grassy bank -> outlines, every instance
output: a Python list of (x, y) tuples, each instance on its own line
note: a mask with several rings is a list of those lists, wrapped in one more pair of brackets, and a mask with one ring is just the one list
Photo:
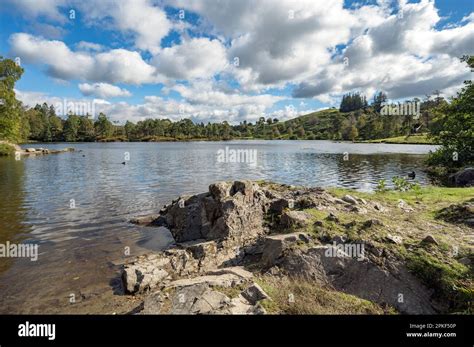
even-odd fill
[(419, 134), (421, 135), (401, 136), (388, 138), (371, 140), (366, 141), (362, 141), (360, 142), (367, 143), (376, 143), (399, 144), (428, 144), (433, 145), (435, 144), (432, 139), (428, 138), (428, 134)]

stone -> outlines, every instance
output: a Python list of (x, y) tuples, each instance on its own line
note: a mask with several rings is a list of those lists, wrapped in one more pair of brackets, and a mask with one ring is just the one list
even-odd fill
[(258, 189), (257, 185), (249, 181), (236, 181), (232, 184), (223, 182), (210, 186), (211, 192), (187, 197), (184, 206), (175, 201), (161, 211), (160, 225), (167, 226), (177, 242), (185, 242), (199, 239), (212, 240), (240, 240), (234, 242), (237, 246), (244, 246), (256, 240), (260, 235), (265, 233), (266, 229), (264, 225), (264, 214), (266, 209), (267, 199), (264, 192)]
[(376, 219), (369, 219), (363, 223), (363, 228), (370, 228), (376, 226), (383, 226), (383, 224), (380, 220)]
[(331, 212), (326, 218), (327, 220), (332, 221), (338, 223), (339, 223), (339, 220), (337, 216)]
[(209, 191), (214, 199), (218, 200), (222, 200), (230, 195), (231, 184), (227, 182), (216, 182), (218, 183), (211, 184), (209, 187)]
[[(309, 279), (317, 285), (329, 285), (339, 291), (350, 294), (381, 304), (388, 304), (394, 307), (399, 311), (406, 314), (435, 314), (436, 310), (430, 301), (431, 291), (426, 287), (398, 261), (392, 261), (386, 267), (382, 267), (365, 256), (361, 261), (359, 258), (347, 256), (343, 253), (338, 252), (337, 247), (329, 246), (318, 246), (304, 250), (300, 249), (290, 249), (280, 261), (280, 268), (290, 276), (297, 276)], [(401, 292), (404, 296), (404, 301), (399, 303), (398, 299)]]
[(288, 228), (295, 227), (303, 227), (307, 225), (311, 222), (312, 216), (309, 214), (303, 211), (285, 210), (281, 216), (281, 218), (280, 223), (282, 227)]
[(299, 241), (306, 242), (309, 238), (307, 234), (302, 232), (295, 232), (297, 233), (284, 234), (267, 236), (265, 239), (263, 253), (262, 252), (261, 262), (264, 267), (270, 267), (274, 265), (279, 257), (282, 256), (283, 252), (288, 248)]
[(195, 259), (201, 259), (207, 257), (215, 257), (217, 253), (217, 246), (215, 241), (207, 241), (203, 239), (197, 239), (199, 240), (190, 241), (178, 244), (178, 247), (180, 247), (190, 251), (190, 252)]
[(152, 215), (147, 215), (135, 217), (130, 220), (130, 223), (140, 225), (150, 225), (154, 223), (159, 217), (159, 215), (155, 214), (150, 214)]
[(431, 235), (427, 235), (422, 241), (422, 243), (433, 244), (438, 245), (438, 241), (434, 238), (435, 237)]
[(35, 148), (26, 148), (25, 151), (29, 153), (33, 153), (37, 151), (36, 150)]
[(402, 244), (402, 237), (394, 235), (388, 234), (387, 233), (386, 240), (388, 241), (395, 244)]
[(315, 221), (313, 225), (317, 227), (321, 227), (325, 224), (321, 221)]
[(468, 167), (463, 169), (452, 175), (450, 175), (448, 179), (451, 184), (458, 187), (470, 187), (474, 186), (474, 167)]
[(383, 212), (386, 210), (380, 203), (374, 202), (373, 205), (374, 209), (378, 211)]
[(237, 275), (229, 273), (225, 274), (217, 275), (208, 275), (191, 278), (188, 278), (176, 280), (169, 283), (168, 287), (182, 287), (193, 286), (199, 284), (204, 284), (211, 287), (216, 287), (214, 286), (223, 287), (233, 287), (243, 283), (247, 280)]
[(218, 291), (213, 290), (204, 284), (199, 284), (180, 288), (171, 299), (171, 306), (169, 314), (230, 314), (231, 300), (224, 294)]
[(338, 235), (334, 237), (331, 240), (331, 242), (338, 244), (342, 244), (346, 242), (347, 241), (345, 236), (342, 235)]
[(357, 199), (350, 195), (346, 195), (342, 197), (342, 200), (350, 204), (354, 205), (358, 204)]
[(270, 212), (273, 212), (277, 214), (281, 214), (285, 209), (290, 207), (290, 199), (282, 198), (278, 198), (280, 199), (273, 200), (270, 204), (269, 208)]
[(250, 304), (254, 305), (259, 301), (266, 299), (270, 299), (268, 295), (258, 284), (254, 283), (251, 286), (244, 290), (241, 294)]
[(400, 199), (398, 202), (398, 207), (404, 211), (405, 212), (411, 212), (415, 210), (404, 201), (405, 200)]
[(354, 212), (360, 214), (367, 214), (367, 212), (368, 212), (366, 208), (358, 206), (352, 206), (350, 209), (351, 212)]
[(164, 300), (164, 297), (160, 292), (156, 292), (149, 295), (144, 299), (143, 304), (143, 310), (141, 310), (140, 314), (160, 314), (162, 309)]
[(211, 270), (206, 273), (208, 275), (213, 275), (232, 274), (238, 276), (245, 280), (251, 280), (253, 277), (253, 273), (244, 269), (245, 268), (237, 266), (235, 267), (230, 267)]
[(148, 268), (147, 271), (142, 271), (142, 269), (138, 267), (128, 267), (123, 270), (122, 274), (122, 278), (125, 285), (125, 290), (129, 293), (144, 292), (154, 287), (164, 279), (168, 277), (168, 273), (166, 270), (157, 268)]
[(367, 205), (367, 201), (364, 199), (359, 197), (355, 197), (356, 200), (360, 203), (364, 205)]
[(463, 257), (463, 258), (458, 259), (458, 262), (466, 266), (471, 266), (472, 262), (471, 259), (467, 257)]

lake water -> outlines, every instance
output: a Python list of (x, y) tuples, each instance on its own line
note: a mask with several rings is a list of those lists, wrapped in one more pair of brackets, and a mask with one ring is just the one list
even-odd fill
[[(289, 184), (321, 187), (337, 186), (371, 191), (381, 178), (390, 182), (393, 175), (405, 176), (412, 171), (417, 172), (416, 180), (422, 184), (428, 183), (426, 175), (420, 170), (427, 153), (436, 147), (421, 145), (358, 144), (325, 141), (230, 141), (223, 142), (34, 144), (33, 147), (62, 148), (70, 146), (77, 148), (75, 152), (33, 157), (25, 157), (18, 161), (13, 158), (0, 158), (0, 243), (32, 243), (38, 245), (39, 255), (37, 262), (22, 258), (0, 258), (0, 313), (111, 313), (134, 305), (126, 303), (117, 304), (114, 289), (117, 285), (117, 262), (152, 249), (162, 249), (172, 242), (170, 236), (155, 228), (145, 228), (129, 224), (127, 220), (136, 215), (155, 213), (166, 203), (180, 195), (206, 191), (209, 184), (221, 180), (245, 179), (268, 180)], [(229, 154), (232, 150), (256, 150), (256, 160), (249, 163), (219, 161), (218, 150), (225, 151), (227, 146)]]

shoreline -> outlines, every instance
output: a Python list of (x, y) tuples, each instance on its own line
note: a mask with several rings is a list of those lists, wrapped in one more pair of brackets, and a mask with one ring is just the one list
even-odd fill
[[(210, 184), (209, 192), (190, 196), (180, 196), (155, 215), (135, 218), (132, 222), (138, 225), (167, 227), (176, 240), (176, 246), (162, 252), (154, 252), (129, 260), (122, 268), (123, 294), (142, 300), (134, 312), (142, 314), (214, 314), (265, 314), (270, 313), (305, 314), (323, 314), (328, 312), (340, 314), (397, 314), (431, 314), (452, 312), (453, 300), (460, 294), (426, 281), (430, 279), (423, 276), (439, 263), (450, 263), (441, 275), (454, 284), (472, 286), (472, 279), (467, 274), (473, 260), (468, 255), (469, 244), (461, 243), (456, 256), (449, 256), (446, 251), (440, 252), (448, 236), (459, 242), (458, 228), (469, 234), (474, 221), (472, 212), (455, 222), (455, 227), (445, 223), (443, 219), (450, 215), (448, 202), (471, 209), (474, 202), (461, 202), (474, 192), (474, 188), (428, 188), (421, 192), (392, 192), (365, 194), (351, 190), (296, 187), (266, 182), (235, 181)], [(287, 295), (297, 288), (304, 288), (308, 295), (316, 293), (327, 299), (328, 303), (314, 302), (306, 297), (306, 304), (288, 303)], [(435, 208), (439, 216), (435, 221), (444, 225), (442, 234), (435, 229), (423, 210)], [(432, 197), (451, 189), (451, 197), (442, 203), (433, 201)], [(396, 292), (403, 292), (410, 306), (397, 301)], [(455, 306), (457, 310), (469, 310), (461, 300)], [(451, 273), (451, 266), (465, 274), (460, 277)], [(328, 272), (340, 273), (336, 278), (326, 276)], [(399, 228), (408, 222), (418, 227)], [(184, 296), (193, 299), (181, 302), (179, 298)], [(355, 254), (348, 253), (347, 249), (353, 249)]]

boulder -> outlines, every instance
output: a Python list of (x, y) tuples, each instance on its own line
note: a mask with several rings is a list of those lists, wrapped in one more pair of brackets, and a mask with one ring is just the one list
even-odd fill
[(342, 200), (348, 203), (353, 205), (357, 205), (358, 204), (357, 199), (350, 195), (344, 195), (346, 196), (342, 197)]
[(32, 153), (36, 152), (36, 149), (34, 148), (27, 148), (24, 150), (28, 153)]
[(387, 235), (385, 239), (389, 242), (395, 244), (402, 244), (403, 242), (402, 237), (394, 235), (388, 234)]
[(438, 245), (438, 241), (434, 238), (435, 237), (431, 235), (427, 235), (422, 241), (422, 243), (431, 244), (433, 244)]
[(156, 214), (152, 214), (150, 215), (138, 216), (131, 219), (130, 222), (130, 223), (140, 225), (152, 225), (159, 217), (160, 216)]
[(251, 286), (244, 290), (241, 294), (247, 301), (253, 305), (254, 305), (259, 301), (270, 298), (269, 297), (268, 295), (258, 284), (254, 283)]
[(458, 187), (470, 187), (474, 186), (474, 168), (472, 167), (467, 167), (450, 176), (448, 178), (451, 184)]
[(398, 203), (398, 207), (401, 209), (405, 212), (411, 212), (415, 210), (403, 200), (401, 199), (399, 199)]
[(231, 185), (227, 182), (216, 182), (218, 183), (211, 184), (209, 187), (209, 191), (214, 199), (217, 200), (221, 200), (229, 196), (230, 194)]
[(277, 262), (278, 258), (282, 256), (284, 251), (299, 241), (308, 243), (310, 239), (306, 233), (300, 232), (293, 233), (268, 236), (265, 238), (263, 251), (261, 259), (261, 262), (264, 267), (269, 267), (273, 266)]
[(290, 276), (297, 276), (309, 278), (322, 285), (329, 284), (337, 290), (350, 294), (381, 304), (389, 304), (401, 312), (408, 314), (435, 314), (436, 310), (430, 299), (432, 292), (427, 288), (398, 261), (393, 258), (383, 266), (372, 262), (367, 256), (362, 259), (351, 257), (332, 245), (310, 248), (306, 250), (298, 249), (290, 249), (281, 260), (279, 266)]
[(212, 240), (236, 240), (236, 244), (243, 246), (252, 242), (260, 235), (265, 233), (264, 220), (264, 214), (266, 209), (267, 199), (263, 191), (258, 189), (257, 185), (249, 181), (236, 181), (232, 183), (221, 182), (209, 186), (211, 192), (187, 197), (184, 206), (175, 201), (160, 212), (159, 224), (168, 227), (177, 242), (185, 242), (199, 239)]

